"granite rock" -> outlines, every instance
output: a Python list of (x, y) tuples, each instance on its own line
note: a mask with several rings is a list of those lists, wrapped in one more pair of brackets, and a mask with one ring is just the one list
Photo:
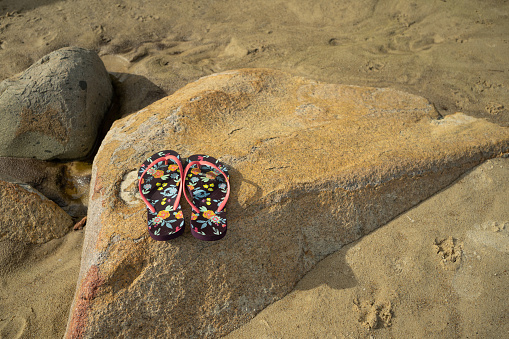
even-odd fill
[[(103, 142), (93, 164), (88, 217), (79, 279), (66, 334), (68, 338), (122, 337), (220, 337), (250, 320), (256, 313), (288, 293), (299, 279), (324, 257), (379, 227), (451, 183), (466, 171), (484, 160), (509, 151), (509, 129), (458, 113), (442, 118), (428, 101), (420, 97), (394, 90), (320, 83), (273, 70), (247, 69), (217, 74), (203, 78), (138, 112), (115, 122)], [(218, 158), (229, 167), (232, 192), (228, 206), (228, 235), (218, 242), (203, 242), (192, 237), (188, 230), (182, 237), (166, 242), (153, 242), (146, 232), (146, 208), (136, 194), (136, 171), (147, 156), (164, 149), (174, 149), (184, 157), (200, 153)], [(190, 212), (185, 210), (188, 228)]]
[(37, 244), (44, 243), (50, 240), (62, 237), (73, 227), (73, 219), (66, 213), (55, 203), (48, 199), (28, 185), (20, 185), (3, 181), (0, 180), (0, 241), (7, 240), (29, 244)]
[(19, 75), (0, 82), (0, 116), (2, 120), (0, 127), (0, 156), (35, 158), (44, 160), (51, 159), (74, 159), (86, 157), (93, 148), (101, 122), (111, 103), (113, 91), (110, 78), (101, 60), (95, 52), (81, 48), (71, 47), (55, 51), (45, 56)]

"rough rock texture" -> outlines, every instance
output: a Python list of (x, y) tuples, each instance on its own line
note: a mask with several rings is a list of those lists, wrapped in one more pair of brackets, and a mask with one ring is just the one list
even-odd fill
[(2, 121), (0, 128), (0, 156), (25, 157), (43, 159), (73, 159), (85, 157), (93, 148), (99, 126), (110, 105), (113, 92), (110, 78), (102, 62), (94, 51), (73, 47), (60, 49), (45, 56), (20, 75), (4, 81), (0, 83), (0, 117)]
[(55, 203), (49, 200), (28, 185), (18, 185), (0, 180), (0, 240), (11, 240), (26, 243), (43, 243), (53, 239), (62, 237), (72, 228), (73, 224), (72, 218), (66, 213)]
[[(375, 229), (452, 182), (467, 170), (485, 159), (509, 151), (509, 130), (462, 114), (455, 114), (442, 119), (424, 98), (392, 90), (318, 83), (277, 71), (253, 69), (222, 73), (204, 78), (134, 114), (116, 122), (104, 140), (94, 161), (87, 223), (80, 276), (67, 330), (67, 337), (141, 337), (217, 337), (226, 334), (247, 321), (266, 306), (288, 293), (299, 279), (322, 258)], [(229, 229), (226, 238), (217, 242), (202, 242), (185, 233), (182, 237), (166, 242), (152, 241), (146, 233), (146, 208), (136, 196), (135, 170), (146, 157), (161, 149), (174, 149), (185, 157), (198, 153), (210, 154), (229, 166), (232, 193), (228, 206)]]

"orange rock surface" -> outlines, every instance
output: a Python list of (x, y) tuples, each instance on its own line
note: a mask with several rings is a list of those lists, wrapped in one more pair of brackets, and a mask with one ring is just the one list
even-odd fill
[[(205, 77), (138, 112), (115, 122), (102, 144), (94, 161), (88, 216), (79, 283), (67, 330), (68, 338), (79, 332), (83, 337), (135, 336), (172, 337), (220, 337), (245, 323), (266, 306), (286, 295), (300, 278), (325, 256), (370, 232), (448, 185), (466, 171), (482, 161), (509, 151), (509, 129), (458, 113), (442, 119), (430, 103), (423, 98), (394, 90), (319, 83), (268, 69), (244, 69)], [(146, 208), (136, 193), (136, 172), (146, 157), (162, 149), (174, 149), (184, 157), (198, 153), (207, 154), (219, 159), (229, 167), (232, 192), (228, 206), (228, 235), (217, 243), (200, 242), (188, 233), (166, 243), (149, 239), (146, 229)], [(94, 294), (83, 303), (83, 288), (94, 285)], [(89, 282), (92, 268), (95, 281)]]

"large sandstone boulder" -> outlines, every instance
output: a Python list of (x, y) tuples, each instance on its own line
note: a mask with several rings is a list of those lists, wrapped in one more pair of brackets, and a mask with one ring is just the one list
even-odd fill
[[(289, 292), (300, 278), (325, 256), (368, 233), (448, 185), (466, 171), (486, 159), (509, 151), (509, 130), (459, 113), (441, 119), (431, 104), (423, 98), (393, 90), (318, 83), (272, 70), (239, 70), (206, 77), (134, 114), (116, 122), (104, 140), (94, 161), (87, 223), (80, 276), (67, 330), (67, 337), (205, 337), (225, 335)], [(229, 166), (232, 193), (228, 206), (228, 235), (218, 242), (202, 242), (185, 233), (182, 237), (166, 242), (153, 242), (146, 232), (146, 207), (136, 195), (136, 171), (147, 156), (164, 149), (174, 149), (185, 157), (198, 153), (209, 154)]]
[(73, 47), (60, 49), (45, 56), (20, 75), (0, 83), (0, 117), (2, 121), (0, 128), (0, 156), (24, 157), (42, 159), (73, 159), (85, 157), (93, 148), (100, 124), (111, 103), (113, 91), (110, 78), (101, 60), (94, 51)]
[(5, 240), (10, 240), (25, 243), (40, 244), (63, 236), (73, 227), (73, 221), (71, 217), (61, 209), (58, 205), (27, 185), (20, 185), (3, 181), (0, 180), (0, 241)]

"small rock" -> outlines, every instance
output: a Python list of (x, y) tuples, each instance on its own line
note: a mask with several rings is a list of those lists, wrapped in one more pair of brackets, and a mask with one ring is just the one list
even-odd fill
[(87, 217), (85, 216), (84, 218), (74, 225), (73, 229), (76, 230), (80, 230), (84, 228), (82, 227), (84, 227), (86, 223)]
[(10, 240), (27, 243), (43, 243), (64, 236), (71, 228), (73, 224), (72, 218), (66, 213), (56, 204), (52, 201), (46, 198), (28, 185), (21, 185), (0, 181), (0, 240)]

